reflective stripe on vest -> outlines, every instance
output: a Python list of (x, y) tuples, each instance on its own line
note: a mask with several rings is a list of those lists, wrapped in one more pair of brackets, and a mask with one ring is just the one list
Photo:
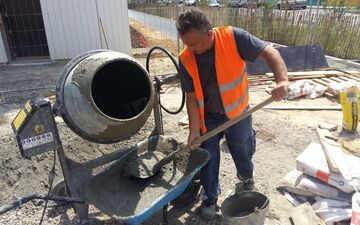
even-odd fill
[[(233, 34), (232, 27), (221, 27), (213, 29), (215, 36), (214, 48), (215, 54), (215, 65), (217, 82), (225, 112), (228, 118), (234, 118), (247, 108), (249, 96), (248, 93), (248, 82), (245, 62), (239, 55)], [(179, 56), (182, 63), (193, 80), (195, 92), (199, 107), (200, 126), (202, 134), (206, 133), (205, 120), (204, 98), (197, 66), (194, 54), (186, 47), (182, 51)]]

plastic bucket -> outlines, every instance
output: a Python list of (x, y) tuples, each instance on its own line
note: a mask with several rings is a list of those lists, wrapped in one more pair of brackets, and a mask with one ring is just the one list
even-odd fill
[(226, 199), (224, 201), (221, 206), (221, 210), (222, 214), (225, 224), (232, 225), (263, 225), (266, 217), (266, 213), (269, 207), (269, 199), (264, 195), (258, 192), (252, 191), (243, 191), (243, 192), (232, 195)]
[(342, 126), (344, 130), (351, 133), (355, 133), (357, 130), (358, 125), (360, 117), (360, 90), (355, 87), (352, 87), (345, 91), (342, 91), (339, 93), (341, 105), (342, 105), (343, 119)]

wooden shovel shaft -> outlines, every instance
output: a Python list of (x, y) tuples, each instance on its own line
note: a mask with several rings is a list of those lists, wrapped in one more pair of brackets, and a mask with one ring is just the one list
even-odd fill
[(269, 104), (274, 101), (272, 97), (267, 98), (267, 99), (251, 108), (247, 111), (242, 113), (238, 116), (234, 118), (229, 120), (216, 128), (208, 132), (204, 135), (200, 137), (193, 142), (193, 144), (197, 145), (200, 144), (205, 141), (217, 134), (223, 131), (231, 126), (247, 117), (258, 110)]

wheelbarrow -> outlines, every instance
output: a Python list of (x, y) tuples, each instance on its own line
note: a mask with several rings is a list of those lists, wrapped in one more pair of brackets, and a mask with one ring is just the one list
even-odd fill
[(185, 149), (183, 153), (176, 156), (172, 162), (164, 166), (158, 173), (151, 177), (144, 179), (133, 177), (126, 174), (125, 169), (126, 163), (137, 155), (145, 151), (159, 151), (168, 154), (180, 146), (175, 139), (163, 136), (153, 136), (144, 141), (138, 143), (137, 147), (132, 150), (112, 164), (110, 168), (93, 177), (85, 189), (85, 194), (84, 198), (87, 203), (95, 206), (104, 213), (118, 221), (128, 224), (139, 224), (183, 193), (196, 174), (208, 161), (208, 152), (204, 149), (200, 149), (189, 152)]

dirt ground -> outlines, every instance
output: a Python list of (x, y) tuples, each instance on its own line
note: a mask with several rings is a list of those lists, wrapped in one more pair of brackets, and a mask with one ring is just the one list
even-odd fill
[[(276, 189), (277, 183), (291, 170), (295, 168), (295, 158), (313, 141), (317, 141), (315, 128), (319, 122), (326, 121), (337, 124), (341, 127), (342, 115), (341, 111), (304, 111), (298, 110), (284, 111), (263, 109), (253, 115), (253, 124), (257, 134), (257, 148), (254, 158), (256, 187), (258, 191), (269, 197), (270, 201), (270, 207), (267, 213), (265, 225), (290, 225), (289, 213), (293, 207)], [(53, 154), (50, 152), (34, 157), (30, 160), (23, 159), (20, 155), (10, 124), (21, 106), (17, 104), (0, 104), (0, 172), (0, 206), (19, 198), (33, 193), (46, 194), (49, 187), (48, 182), (48, 175), (52, 167)], [(147, 123), (131, 138), (122, 142), (108, 145), (91, 143), (79, 137), (67, 127), (61, 118), (57, 117), (56, 120), (63, 146), (68, 157), (78, 162), (83, 162), (111, 152), (114, 150), (134, 144), (150, 135), (154, 125), (154, 118), (150, 116)], [(24, 88), (38, 84), (53, 86), (66, 61), (58, 61), (44, 65), (0, 66), (0, 81), (6, 81), (9, 89), (15, 88), (22, 84)], [(44, 205), (44, 201), (35, 200), (28, 203), (19, 209), (14, 210), (0, 216), (0, 224), (6, 225), (19, 224), (33, 225), (39, 223)], [(202, 221), (198, 211), (201, 202), (197, 201), (193, 204), (181, 209), (169, 206), (169, 224), (176, 225), (184, 224), (191, 225), (220, 225), (224, 224), (219, 211), (216, 219), (212, 221)], [(229, 153), (221, 152), (221, 162), (220, 177), (222, 189), (218, 204), (222, 202), (233, 190), (237, 181), (235, 168)], [(58, 205), (49, 201), (43, 224), (52, 224), (65, 225), (77, 223), (77, 217), (70, 205)], [(178, 115), (171, 115), (163, 111), (163, 119), (165, 134), (185, 143), (187, 138), (187, 127), (179, 125), (178, 121), (187, 114), (184, 108)], [(181, 104), (181, 92), (178, 82), (162, 86), (161, 102), (168, 108), (175, 109)], [(169, 59), (158, 57), (151, 60), (151, 75), (161, 75), (175, 72), (175, 70)], [(308, 105), (325, 106), (339, 104), (335, 101), (323, 97), (314, 100), (304, 99), (274, 103), (272, 105)], [(91, 205), (89, 215), (92, 224), (117, 224)], [(261, 88), (251, 88), (250, 102), (253, 106), (265, 99), (269, 95)], [(161, 224), (162, 220), (161, 211), (154, 214), (142, 224), (147, 225)], [(342, 69), (360, 69), (343, 62), (329, 59), (330, 66)], [(143, 27), (131, 20), (134, 35), (142, 31)], [(136, 54), (140, 63), (145, 66), (144, 49), (140, 50)], [(56, 181), (62, 180), (62, 174), (59, 162), (56, 163)], [(145, 41), (147, 45), (162, 45), (161, 41), (157, 43), (150, 37), (145, 35)], [(26, 99), (27, 91), (19, 97), (17, 93), (4, 97)], [(169, 43), (172, 52), (177, 50), (173, 48), (173, 43)], [(138, 42), (133, 46), (139, 46)]]
[[(253, 122), (257, 135), (257, 150), (254, 157), (256, 186), (258, 190), (268, 196), (270, 200), (270, 206), (266, 218), (265, 225), (290, 225), (289, 212), (293, 207), (275, 188), (280, 179), (295, 167), (295, 159), (305, 148), (311, 142), (317, 140), (315, 126), (322, 121), (327, 121), (341, 125), (342, 117), (341, 111), (299, 111), (261, 110), (253, 115)], [(1, 172), (0, 177), (0, 205), (4, 204), (23, 196), (36, 193), (46, 194), (48, 187), (48, 174), (51, 168), (53, 156), (51, 152), (26, 160), (20, 156), (10, 125), (20, 106), (13, 104), (0, 104), (0, 168)], [(104, 145), (91, 143), (82, 139), (73, 133), (64, 123), (61, 118), (56, 118), (58, 128), (67, 155), (76, 161), (82, 162), (95, 158), (119, 148), (133, 144), (149, 135), (153, 127), (153, 116), (133, 138), (116, 144)], [(32, 201), (17, 209), (0, 216), (0, 224), (38, 224), (45, 201)], [(209, 222), (200, 219), (198, 208), (200, 204), (198, 200), (192, 205), (181, 209), (170, 207), (169, 212), (169, 224), (210, 224), (217, 225), (223, 224), (220, 214), (215, 220)], [(233, 190), (236, 182), (235, 169), (230, 154), (222, 152), (220, 178), (222, 186), (222, 193), (219, 199), (219, 205)], [(57, 205), (50, 201), (43, 224), (76, 224), (77, 218), (70, 205)], [(187, 126), (179, 126), (178, 122), (186, 113), (185, 108), (180, 114), (172, 115), (163, 112), (163, 118), (165, 134), (173, 137), (181, 142), (185, 142), (187, 137)], [(161, 100), (166, 107), (174, 109), (180, 105), (181, 95), (178, 83), (163, 86)], [(313, 100), (303, 99), (285, 102), (273, 103), (279, 105), (333, 105), (337, 103), (325, 98), (321, 98)], [(152, 61), (152, 68), (158, 74), (167, 73), (175, 70), (167, 59), (157, 58)], [(38, 73), (38, 66), (19, 66), (15, 67), (6, 67), (7, 74)], [(90, 207), (90, 216), (93, 224), (117, 224), (116, 221), (101, 222), (99, 218), (104, 219), (108, 218), (94, 207)], [(252, 105), (257, 104), (269, 95), (262, 90), (252, 90), (250, 100)], [(46, 65), (46, 74), (52, 74), (56, 76), (65, 62)], [(162, 218), (161, 212), (157, 212), (142, 224), (146, 225), (161, 224)], [(57, 162), (56, 180), (62, 180), (61, 168)], [(19, 79), (27, 77), (18, 76), (13, 79)], [(144, 63), (144, 59), (140, 57), (139, 62)]]

